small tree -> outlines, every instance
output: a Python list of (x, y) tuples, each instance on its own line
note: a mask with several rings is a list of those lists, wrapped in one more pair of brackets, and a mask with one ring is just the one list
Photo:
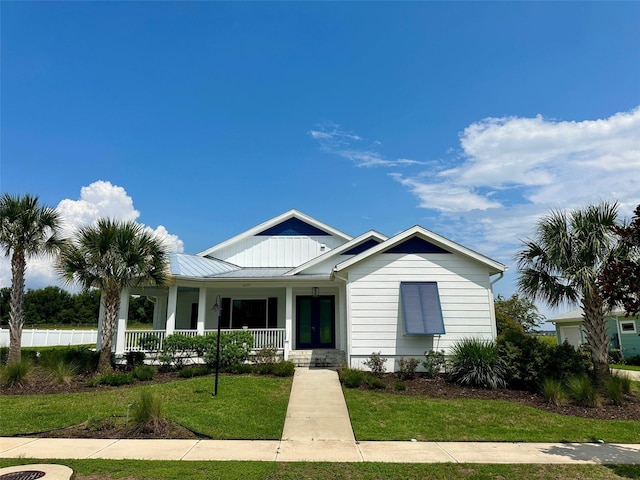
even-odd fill
[(21, 338), (24, 321), (24, 289), (26, 265), (29, 258), (56, 253), (63, 243), (59, 235), (61, 221), (59, 215), (54, 209), (40, 205), (38, 197), (27, 194), (23, 196), (14, 196), (4, 193), (0, 199), (0, 244), (5, 256), (11, 257), (11, 271), (12, 275), (9, 318), (10, 344), (8, 363), (20, 362), (21, 356)]
[(501, 294), (497, 296), (494, 302), (498, 334), (509, 328), (519, 324), (526, 333), (531, 333), (543, 323), (545, 317), (538, 312), (537, 308), (530, 299), (515, 293), (506, 300)]
[(102, 290), (105, 314), (101, 332), (101, 351), (98, 370), (101, 374), (111, 370), (111, 348), (118, 317), (121, 290), (138, 285), (162, 285), (166, 280), (168, 260), (168, 251), (162, 241), (134, 221), (120, 221), (108, 219), (99, 219), (95, 225), (82, 227), (71, 242), (62, 249), (57, 266), (58, 270), (65, 281), (78, 284), (85, 289), (96, 288)]

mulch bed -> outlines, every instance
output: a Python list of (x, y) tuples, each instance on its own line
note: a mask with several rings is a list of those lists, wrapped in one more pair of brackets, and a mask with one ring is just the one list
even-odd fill
[[(565, 415), (604, 420), (629, 420), (640, 421), (640, 396), (636, 394), (628, 395), (624, 406), (616, 406), (604, 397), (602, 407), (588, 408), (569, 403), (561, 407), (555, 407), (547, 404), (541, 395), (527, 391), (503, 389), (489, 390), (470, 388), (447, 382), (443, 377), (432, 379), (419, 374), (413, 379), (403, 380), (406, 390), (394, 390), (398, 377), (394, 374), (387, 374), (382, 377), (386, 387), (385, 392), (399, 395), (418, 396), (437, 399), (496, 399), (518, 403), (542, 410)], [(170, 422), (163, 427), (162, 431), (151, 433), (140, 432), (126, 425), (124, 418), (116, 417), (110, 419), (105, 419), (100, 425), (85, 423), (53, 431), (40, 433), (40, 437), (75, 438), (169, 438), (188, 439), (203, 438), (180, 425)], [(106, 391), (125, 387), (97, 386), (91, 387), (87, 386), (88, 377), (78, 375), (68, 383), (55, 384), (44, 373), (32, 375), (29, 383), (11, 388), (3, 388), (0, 393), (6, 395), (80, 393)], [(151, 381), (141, 382), (137, 381), (134, 385), (148, 385), (183, 380), (174, 372), (157, 373)]]

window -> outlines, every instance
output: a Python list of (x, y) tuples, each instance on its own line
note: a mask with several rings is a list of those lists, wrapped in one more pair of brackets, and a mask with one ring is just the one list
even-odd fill
[(437, 284), (436, 282), (401, 282), (400, 289), (405, 324), (406, 334), (428, 334), (435, 335), (444, 334), (445, 332)]
[(224, 328), (238, 329), (245, 328), (277, 328), (277, 297), (269, 297), (271, 298), (249, 299), (240, 299), (222, 298), (221, 325)]
[(635, 321), (631, 320), (633, 321), (621, 321), (619, 322), (620, 328), (621, 333), (634, 334), (636, 333), (636, 328)]

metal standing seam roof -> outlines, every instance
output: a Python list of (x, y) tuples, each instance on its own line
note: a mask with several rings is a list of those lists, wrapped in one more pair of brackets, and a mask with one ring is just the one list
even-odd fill
[(186, 277), (203, 278), (236, 271), (241, 269), (240, 267), (215, 259), (192, 255), (176, 253), (171, 255), (170, 260), (170, 273), (177, 276)]

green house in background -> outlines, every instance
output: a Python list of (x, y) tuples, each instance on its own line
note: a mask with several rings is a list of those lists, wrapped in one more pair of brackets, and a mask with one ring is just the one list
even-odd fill
[[(610, 349), (620, 349), (623, 358), (626, 358), (640, 355), (640, 318), (636, 317), (625, 317), (624, 310), (614, 310), (606, 316), (607, 333), (610, 339)], [(582, 326), (582, 320), (583, 310), (578, 308), (550, 320), (556, 327), (557, 343), (561, 343), (566, 340), (570, 345), (578, 346), (586, 342)]]

